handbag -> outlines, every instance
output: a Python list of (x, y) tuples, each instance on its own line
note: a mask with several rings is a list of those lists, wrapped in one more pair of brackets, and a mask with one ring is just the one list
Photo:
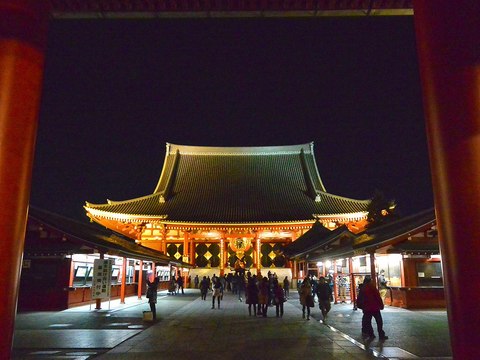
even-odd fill
[(306, 303), (308, 307), (314, 307), (314, 300), (312, 295), (307, 295), (306, 299)]

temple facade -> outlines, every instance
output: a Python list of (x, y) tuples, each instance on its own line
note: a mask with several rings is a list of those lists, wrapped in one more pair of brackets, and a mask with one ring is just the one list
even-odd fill
[(361, 231), (366, 223), (367, 207), (371, 200), (356, 200), (328, 193), (322, 182), (314, 156), (313, 143), (297, 145), (261, 147), (215, 147), (176, 145), (167, 143), (163, 168), (153, 193), (141, 197), (119, 201), (108, 200), (103, 204), (86, 203), (85, 210), (90, 219), (114, 231), (130, 237), (140, 244), (163, 252), (173, 258), (193, 265), (191, 273), (204, 274), (210, 272), (221, 274), (240, 269), (262, 272), (271, 271), (281, 275), (293, 267), (281, 250), (309, 230), (316, 221), (320, 222), (328, 229), (332, 230), (344, 224), (351, 232)]

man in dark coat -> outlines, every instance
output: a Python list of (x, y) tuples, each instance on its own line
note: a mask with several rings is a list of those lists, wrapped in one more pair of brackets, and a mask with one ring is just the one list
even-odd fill
[(148, 298), (151, 311), (152, 312), (153, 320), (156, 320), (156, 313), (157, 293), (157, 289), (159, 282), (159, 278), (155, 276), (152, 282), (148, 277), (146, 281), (147, 287), (147, 292), (146, 297)]
[(178, 292), (180, 292), (180, 289), (183, 295), (184, 293), (184, 280), (182, 276), (180, 275), (182, 274), (178, 274), (177, 281), (178, 288)]
[(371, 276), (365, 276), (364, 282), (359, 292), (357, 300), (357, 307), (363, 310), (362, 325), (362, 335), (367, 338), (371, 339), (375, 337), (371, 321), (373, 316), (375, 318), (380, 341), (388, 339), (383, 329), (383, 321), (381, 312), (384, 308), (384, 305), (378, 290), (372, 282)]
[(326, 280), (323, 276), (319, 278), (319, 282), (316, 289), (319, 303), (319, 307), (321, 311), (323, 317), (323, 321), (325, 322), (327, 315), (331, 308), (331, 304), (332, 292), (330, 285), (326, 282)]

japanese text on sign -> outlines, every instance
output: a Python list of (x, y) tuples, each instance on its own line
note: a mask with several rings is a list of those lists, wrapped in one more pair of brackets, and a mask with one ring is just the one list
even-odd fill
[(102, 299), (110, 297), (111, 287), (112, 261), (113, 260), (107, 259), (95, 259), (94, 262), (93, 272), (92, 293), (92, 299)]

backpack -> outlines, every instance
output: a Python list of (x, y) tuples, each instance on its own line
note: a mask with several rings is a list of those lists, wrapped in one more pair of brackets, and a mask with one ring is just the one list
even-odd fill
[(362, 309), (362, 311), (365, 304), (364, 292), (363, 289), (360, 289), (360, 290), (357, 297), (356, 304), (357, 308)]

